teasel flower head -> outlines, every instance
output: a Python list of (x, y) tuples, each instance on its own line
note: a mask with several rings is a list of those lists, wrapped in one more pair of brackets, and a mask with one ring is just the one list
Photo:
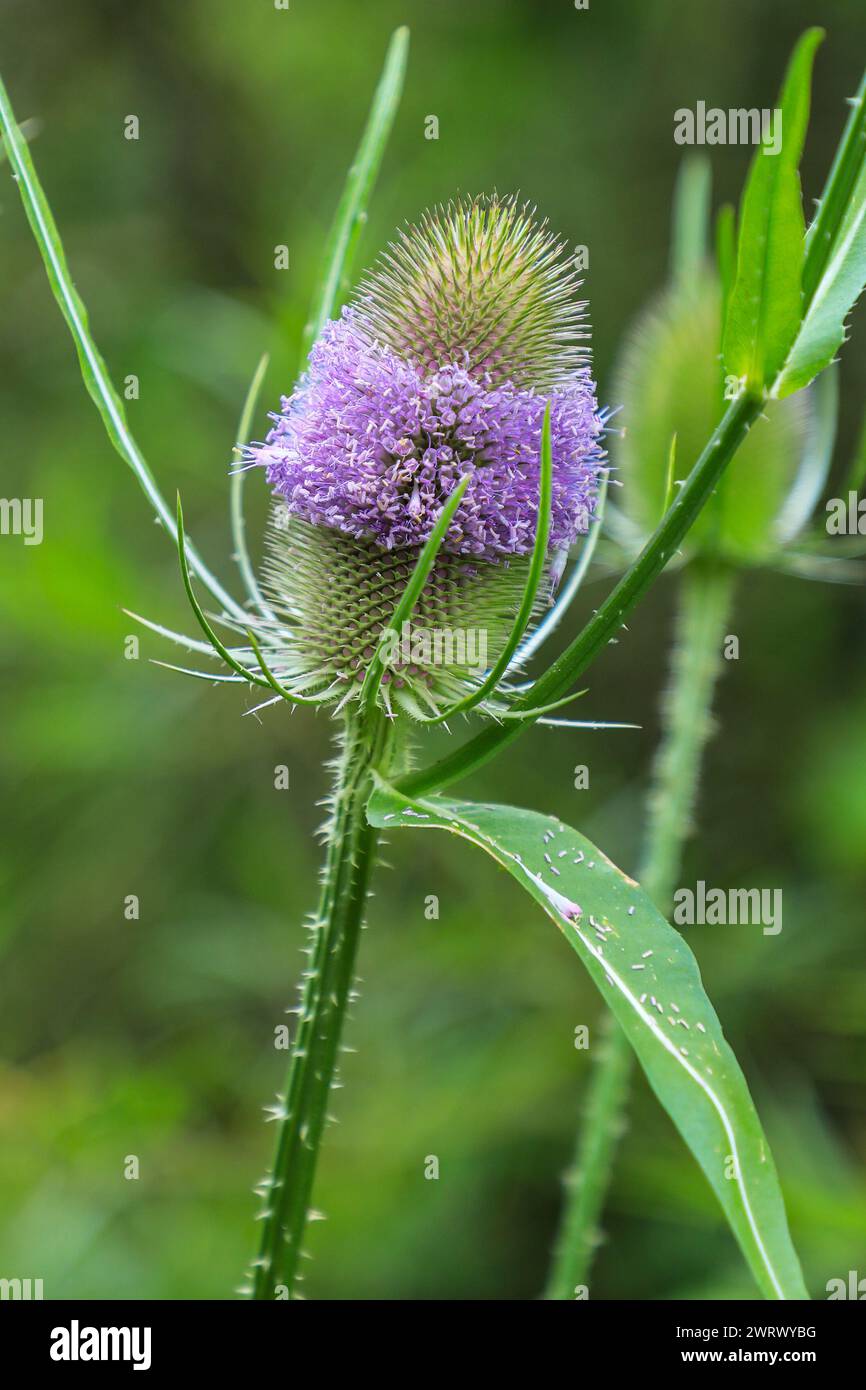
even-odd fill
[[(722, 291), (717, 272), (708, 264), (686, 280), (667, 285), (640, 314), (627, 336), (613, 375), (612, 394), (620, 410), (612, 450), (623, 499), (619, 514), (627, 557), (640, 550), (656, 526), (676, 481), (684, 477), (712, 432), (725, 407), (725, 382), (719, 357), (722, 317)], [(793, 514), (797, 511), (799, 495), (810, 491), (799, 482), (804, 468), (812, 469), (814, 391), (805, 391), (781, 401), (768, 402), (686, 539), (680, 558), (711, 555), (736, 567), (771, 563), (791, 536)], [(673, 442), (674, 476), (669, 476)]]
[[(412, 617), (413, 632), (483, 632), (487, 666), (504, 644), (522, 595), (539, 519), (542, 425), (549, 405), (552, 472), (545, 596), (549, 594), (569, 549), (590, 526), (603, 459), (602, 426), (588, 360), (585, 308), (565, 247), (523, 206), (493, 197), (451, 204), (400, 234), (336, 320), (326, 324), (309, 357), (308, 370), (281, 408), (265, 441), (247, 448), (245, 461), (264, 466), (275, 497), (263, 583), (278, 623), (262, 637), (285, 681), (344, 700), (355, 694), (420, 552), (454, 490), (468, 474), (468, 483)], [(386, 672), (381, 697), (419, 715), (458, 699), (484, 672), (460, 660), (426, 660), (423, 643), (415, 643), (416, 660), (396, 659)], [(493, 709), (509, 693), (500, 687)]]

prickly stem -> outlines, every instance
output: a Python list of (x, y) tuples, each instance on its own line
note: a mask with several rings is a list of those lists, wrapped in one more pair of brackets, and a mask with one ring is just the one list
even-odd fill
[(344, 1019), (356, 979), (355, 963), (371, 869), (375, 858), (377, 832), (366, 823), (365, 808), (374, 769), (387, 772), (393, 739), (391, 723), (376, 709), (369, 718), (347, 717), (336, 770), (313, 951), (303, 979), (298, 1025), (289, 1066), (286, 1088), (273, 1117), (279, 1125), (274, 1164), (264, 1185), (265, 1194), (260, 1247), (251, 1271), (251, 1298), (259, 1300), (296, 1296), (304, 1233), (308, 1222), (317, 1159), (324, 1128), (329, 1117), (328, 1098), (334, 1084)]

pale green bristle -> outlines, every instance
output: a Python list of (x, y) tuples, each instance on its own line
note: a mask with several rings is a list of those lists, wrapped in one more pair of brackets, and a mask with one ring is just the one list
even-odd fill
[[(262, 631), (267, 650), (276, 653), (277, 674), (297, 691), (317, 692), (332, 688), (335, 702), (360, 690), (363, 676), (417, 562), (417, 550), (388, 550), (291, 517), (281, 503), (276, 503), (267, 534), (262, 586), (283, 630), (280, 636)], [(507, 564), (480, 561), (441, 551), (411, 619), (410, 633), (439, 634), (461, 655), (461, 634), (484, 634), (488, 665), (492, 665), (507, 638), (526, 583), (528, 560), (522, 556)], [(428, 714), (461, 698), (483, 674), (475, 665), (416, 661), (391, 663), (383, 690), (386, 701)], [(468, 643), (477, 650), (477, 636)]]
[(579, 280), (565, 243), (552, 236), (545, 223), (534, 222), (530, 207), (494, 197), (455, 202), (424, 216), (420, 223), (400, 233), (362, 284), (354, 302), (359, 320), (375, 339), (430, 371), (447, 364), (467, 365), (475, 374), (487, 373), (495, 384), (507, 380), (519, 386), (546, 389), (568, 384), (576, 370), (588, 361), (586, 305), (577, 299)]

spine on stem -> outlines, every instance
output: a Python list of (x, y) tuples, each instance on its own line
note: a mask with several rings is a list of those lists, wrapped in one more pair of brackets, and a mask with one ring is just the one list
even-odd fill
[[(712, 700), (722, 658), (722, 651), (733, 586), (733, 571), (713, 560), (693, 560), (682, 578), (670, 682), (662, 707), (663, 730), (653, 773), (644, 850), (638, 878), (662, 911), (667, 912), (681, 864), (683, 847), (690, 831), (704, 750), (712, 729)], [(556, 1300), (573, 1299), (586, 1286), (600, 1239), (599, 1225), (609, 1187), (618, 1139), (624, 1128), (632, 1060), (631, 1048), (623, 1032), (606, 1019), (606, 1033), (589, 1080), (583, 1123), (578, 1137), (573, 1166), (565, 1178), (566, 1198), (545, 1298)]]
[(313, 937), (301, 989), (297, 1028), (285, 1088), (272, 1112), (279, 1128), (274, 1164), (257, 1191), (263, 1199), (261, 1241), (244, 1294), (257, 1300), (300, 1296), (302, 1244), (309, 1215), (315, 1171), (339, 1054), (341, 1034), (354, 979), (357, 951), (378, 834), (367, 822), (365, 812), (373, 770), (386, 770), (392, 741), (391, 724), (378, 709), (365, 720), (356, 715), (347, 719), (338, 759), (319, 907), (312, 928)]

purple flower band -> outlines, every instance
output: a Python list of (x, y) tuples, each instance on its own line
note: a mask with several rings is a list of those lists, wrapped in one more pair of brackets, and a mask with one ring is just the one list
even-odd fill
[(541, 395), (470, 372), (471, 364), (444, 366), (431, 374), (368, 337), (352, 309), (344, 309), (342, 319), (327, 324), (311, 353), (309, 369), (293, 395), (286, 398), (265, 443), (248, 448), (247, 460), (266, 466), (269, 483), (298, 517), (389, 549), (421, 546), (427, 539), (450, 492), (466, 470), (474, 475), (444, 543), (447, 550), (486, 559), (525, 554), (532, 550), (537, 518), (542, 420), (550, 399), (553, 472), (550, 549), (566, 549), (587, 527), (594, 507), (600, 462), (602, 425), (588, 367), (576, 370), (570, 385)]

